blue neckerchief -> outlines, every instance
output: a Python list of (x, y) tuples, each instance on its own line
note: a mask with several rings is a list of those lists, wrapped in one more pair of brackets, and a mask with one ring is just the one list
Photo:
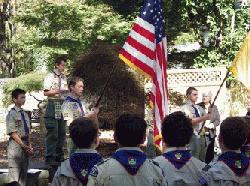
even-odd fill
[(27, 122), (25, 118), (23, 110), (20, 111), (21, 115), (21, 118), (24, 124), (25, 135), (28, 135), (29, 134), (29, 130)]
[(86, 185), (88, 180), (88, 176), (91, 170), (94, 166), (95, 165), (103, 160), (100, 154), (96, 153), (73, 153), (70, 157), (69, 159), (70, 165), (76, 177), (80, 180), (83, 185)]
[[(20, 112), (21, 116), (22, 123), (23, 121), (24, 127), (25, 135), (29, 135), (29, 131), (30, 133), (27, 122), (25, 118), (24, 112), (21, 108)], [(15, 108), (10, 109), (13, 110), (15, 110)]]
[(147, 159), (146, 155), (142, 152), (135, 150), (119, 150), (114, 153), (113, 152), (112, 158), (116, 159), (127, 171), (129, 174), (134, 175), (135, 175), (146, 160)]
[(250, 145), (245, 145), (243, 146), (242, 146), (241, 150), (244, 155), (246, 155), (250, 160)]
[(80, 107), (81, 112), (81, 116), (84, 116), (85, 115), (82, 104), (80, 100), (81, 99), (75, 99), (70, 96), (66, 96), (68, 97), (65, 99), (65, 101), (74, 102), (78, 103)]
[(247, 157), (242, 153), (231, 152), (227, 152), (222, 154), (221, 154), (218, 159), (218, 161), (222, 161), (223, 162), (239, 177), (244, 176), (249, 166), (249, 158)]
[(195, 111), (195, 115), (196, 117), (200, 117), (200, 115), (198, 110), (193, 104), (192, 107), (193, 107)]
[(190, 151), (186, 150), (175, 150), (177, 151), (172, 151), (164, 153), (162, 156), (164, 156), (171, 164), (175, 166), (176, 169), (180, 169), (191, 159), (191, 155)]

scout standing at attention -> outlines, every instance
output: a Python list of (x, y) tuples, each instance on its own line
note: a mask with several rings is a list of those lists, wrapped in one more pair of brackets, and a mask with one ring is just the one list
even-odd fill
[(48, 97), (48, 102), (45, 114), (45, 125), (47, 132), (45, 143), (46, 147), (46, 159), (45, 161), (47, 165), (57, 165), (64, 160), (64, 156), (63, 147), (65, 140), (66, 131), (65, 130), (65, 123), (62, 116), (61, 107), (64, 99), (63, 95), (68, 92), (67, 82), (66, 77), (62, 74), (64, 70), (66, 62), (66, 58), (58, 57), (55, 61), (55, 69), (49, 74), (45, 77), (44, 84), (44, 95)]
[[(85, 105), (80, 99), (82, 96), (84, 88), (84, 82), (82, 78), (78, 77), (72, 77), (69, 81), (68, 86), (70, 93), (66, 98), (62, 106), (62, 112), (64, 120), (67, 122), (67, 126), (69, 126), (72, 122), (74, 120), (80, 117), (84, 117), (92, 119), (95, 124), (98, 125), (98, 121), (97, 116), (99, 109), (94, 107), (91, 111), (87, 111)], [(71, 138), (68, 138), (67, 141), (68, 151), (69, 155), (73, 153), (76, 149), (76, 145), (72, 142)]]
[(8, 155), (9, 177), (9, 182), (18, 182), (22, 186), (26, 186), (27, 172), (28, 170), (29, 156), (33, 154), (33, 150), (30, 143), (30, 135), (29, 137), (30, 129), (30, 121), (27, 113), (25, 113), (21, 107), (25, 102), (25, 91), (20, 89), (15, 89), (12, 93), (12, 99), (15, 105), (9, 112), (6, 118), (6, 122), (7, 134), (10, 136), (8, 146)]
[(163, 183), (163, 173), (158, 163), (153, 160), (147, 158), (145, 153), (138, 147), (143, 144), (146, 138), (146, 131), (147, 125), (144, 119), (133, 115), (127, 114), (119, 117), (116, 123), (114, 133), (114, 139), (118, 144), (120, 148), (108, 159), (102, 163), (97, 164), (92, 170), (90, 174), (88, 182), (88, 186), (119, 186), (161, 186)]
[(200, 179), (200, 184), (205, 186), (209, 185), (214, 186), (250, 186), (250, 164), (249, 159), (247, 156), (240, 152), (240, 149), (245, 142), (247, 138), (248, 132), (244, 118), (236, 117), (229, 117), (222, 122), (220, 127), (219, 142), (222, 152), (222, 153), (215, 162), (211, 163), (204, 171)]
[(74, 153), (70, 155), (69, 159), (65, 160), (58, 169), (54, 177), (52, 184), (54, 186), (79, 186), (86, 185), (88, 181), (88, 177), (89, 173), (93, 167), (95, 165), (103, 160), (100, 154), (95, 150), (99, 144), (99, 137), (98, 126), (94, 122), (87, 118), (78, 118), (71, 123), (69, 127), (70, 135), (74, 143), (78, 149)]
[(205, 165), (206, 164), (202, 162), (194, 157), (192, 157), (191, 153), (187, 148), (193, 133), (193, 130), (191, 120), (184, 115), (184, 113), (179, 111), (180, 112), (175, 112), (167, 116), (164, 120), (162, 124), (162, 132), (163, 140), (167, 149), (163, 154), (155, 159), (163, 170), (165, 174), (165, 181), (164, 185), (176, 186), (187, 185), (198, 185), (199, 183), (198, 181), (201, 175), (200, 174)]

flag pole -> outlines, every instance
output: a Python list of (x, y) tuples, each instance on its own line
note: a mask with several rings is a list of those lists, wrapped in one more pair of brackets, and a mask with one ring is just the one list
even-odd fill
[(110, 74), (109, 73), (109, 77), (106, 82), (104, 87), (103, 88), (103, 89), (94, 107), (98, 107), (102, 99), (102, 97), (103, 97), (105, 92), (112, 77), (115, 71), (117, 64), (115, 63), (112, 68), (112, 70)]
[[(219, 94), (222, 88), (228, 77), (230, 73), (230, 70), (228, 69), (226, 74), (219, 88), (213, 101), (210, 107), (213, 108), (216, 100), (217, 100)], [(202, 125), (202, 126), (198, 133), (199, 135), (201, 133), (205, 125), (205, 121)]]

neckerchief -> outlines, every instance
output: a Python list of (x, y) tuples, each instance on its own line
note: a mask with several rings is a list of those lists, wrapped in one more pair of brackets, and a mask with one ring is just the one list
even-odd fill
[(250, 160), (250, 145), (245, 145), (243, 146), (242, 146), (241, 150), (244, 155), (246, 155)]
[(195, 111), (195, 115), (196, 117), (200, 117), (200, 115), (198, 109), (193, 105), (192, 104), (192, 109), (193, 107)]
[[(21, 115), (21, 119), (23, 124), (24, 124), (24, 127), (25, 135), (28, 135), (30, 131), (29, 132), (28, 124), (25, 118), (24, 112), (21, 108), (20, 111), (19, 111)], [(14, 110), (17, 111), (15, 110), (17, 109), (13, 108), (10, 110)]]
[(88, 176), (91, 170), (94, 166), (95, 165), (103, 160), (100, 154), (96, 153), (73, 153), (70, 157), (69, 159), (70, 165), (76, 177), (80, 180), (83, 185), (86, 185), (88, 181)]
[(20, 110), (21, 116), (21, 118), (24, 124), (24, 127), (25, 135), (28, 135), (29, 134), (29, 130), (27, 122), (24, 115), (24, 111), (22, 110)]
[(145, 154), (142, 152), (135, 150), (117, 150), (112, 156), (112, 158), (116, 159), (127, 171), (129, 174), (134, 175), (135, 175), (146, 160), (147, 159)]
[(66, 101), (78, 103), (80, 107), (81, 112), (81, 116), (84, 116), (85, 115), (82, 104), (80, 100), (81, 99), (75, 99), (70, 96), (66, 96), (68, 97), (64, 100)]
[(186, 150), (175, 150), (177, 151), (172, 151), (164, 153), (163, 155), (171, 164), (175, 166), (176, 169), (180, 169), (191, 159), (191, 155), (190, 151)]
[(219, 156), (218, 161), (222, 161), (223, 162), (239, 177), (240, 177), (244, 176), (249, 166), (249, 158), (246, 157), (243, 153), (229, 152), (225, 152)]

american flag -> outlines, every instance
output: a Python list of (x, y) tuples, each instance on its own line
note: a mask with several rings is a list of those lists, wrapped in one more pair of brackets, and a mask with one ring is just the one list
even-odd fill
[(129, 35), (124, 45), (119, 54), (120, 59), (122, 59), (125, 63), (150, 77), (153, 83), (150, 96), (150, 100), (152, 105), (154, 109), (154, 140), (157, 145), (160, 145), (161, 139), (161, 123), (168, 111), (167, 72), (166, 74), (167, 66), (167, 45), (165, 31), (165, 23), (163, 9), (163, 0), (146, 0), (140, 14), (137, 18)]

